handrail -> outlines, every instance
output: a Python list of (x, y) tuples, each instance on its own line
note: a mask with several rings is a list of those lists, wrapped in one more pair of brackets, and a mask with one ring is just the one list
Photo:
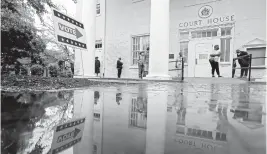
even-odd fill
[(251, 67), (254, 67), (250, 64), (252, 64), (252, 59), (261, 59), (265, 58), (263, 59), (267, 58), (267, 57), (252, 57), (252, 54), (248, 54), (250, 55), (240, 56), (242, 57), (233, 58), (233, 64), (235, 63), (235, 60), (244, 58), (245, 57), (249, 57), (248, 61), (249, 59), (249, 66), (247, 67), (237, 67), (239, 68), (234, 67), (234, 65), (232, 65), (232, 78), (234, 78), (234, 74), (236, 69), (249, 69), (249, 76), (248, 81), (252, 80), (251, 79), (251, 69), (254, 69)]
[(169, 63), (177, 62), (181, 62), (182, 64), (182, 68), (169, 69), (169, 71), (172, 71), (181, 70), (181, 74), (182, 76), (181, 77), (183, 82), (184, 78), (184, 60), (183, 56), (181, 60), (169, 61)]

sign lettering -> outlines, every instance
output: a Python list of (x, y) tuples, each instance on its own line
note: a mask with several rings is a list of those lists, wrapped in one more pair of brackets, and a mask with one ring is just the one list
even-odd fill
[(71, 46), (77, 48), (83, 49), (87, 49), (86, 40), (86, 38), (84, 26), (82, 23), (58, 11), (54, 10), (53, 13), (53, 17), (55, 32), (57, 39), (58, 43), (65, 45)]
[(73, 120), (64, 124), (58, 125), (55, 130), (52, 145), (51, 150), (52, 154), (55, 154), (63, 151), (69, 148), (78, 143), (82, 140), (83, 130), (84, 128), (85, 118), (81, 118), (83, 119), (79, 119)]
[(210, 18), (198, 20), (183, 22), (179, 23), (179, 28), (191, 28), (195, 27), (208, 26), (212, 25), (228, 23), (230, 22), (234, 22), (235, 21), (234, 16), (235, 15), (230, 15), (232, 16), (226, 16)]

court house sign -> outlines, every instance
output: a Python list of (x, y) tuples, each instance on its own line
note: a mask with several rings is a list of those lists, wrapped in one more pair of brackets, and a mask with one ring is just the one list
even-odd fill
[(192, 28), (206, 26), (216, 25), (221, 24), (234, 22), (234, 15), (230, 15), (215, 17), (209, 17), (212, 15), (213, 11), (212, 7), (207, 5), (202, 7), (201, 7), (198, 12), (198, 15), (201, 19), (191, 21), (187, 21), (179, 23), (179, 28)]

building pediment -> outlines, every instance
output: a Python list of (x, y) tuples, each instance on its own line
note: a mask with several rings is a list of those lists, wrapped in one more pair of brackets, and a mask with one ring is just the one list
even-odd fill
[(258, 38), (255, 39), (251, 41), (250, 41), (244, 45), (242, 46), (246, 48), (255, 47), (266, 47), (266, 41)]

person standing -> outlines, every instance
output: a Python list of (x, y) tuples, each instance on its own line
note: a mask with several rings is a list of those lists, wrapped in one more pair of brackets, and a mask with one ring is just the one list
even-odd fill
[(145, 56), (144, 61), (144, 76), (147, 76), (148, 75), (149, 65), (149, 48), (148, 46), (144, 55)]
[(219, 77), (223, 77), (220, 75), (219, 66), (219, 61), (221, 53), (219, 49), (219, 45), (215, 45), (214, 47), (214, 51), (213, 49), (211, 55), (210, 53), (210, 57), (209, 61), (211, 65), (212, 69), (212, 77), (216, 77), (215, 76), (214, 74), (216, 69), (216, 72), (218, 76)]
[(100, 60), (99, 62), (98, 57), (95, 57), (95, 72), (97, 75), (97, 77), (100, 72)]
[(121, 58), (120, 57), (117, 61), (117, 68), (118, 72), (117, 75), (119, 79), (121, 76), (123, 65), (122, 60), (121, 62)]
[[(183, 54), (180, 50), (179, 55), (180, 56), (177, 56), (175, 64), (175, 68), (177, 68), (181, 69), (182, 62)], [(181, 75), (179, 70), (177, 71), (178, 73), (178, 77), (180, 77), (180, 75)]]
[(232, 77), (233, 79), (235, 75), (236, 65), (236, 61), (234, 59), (233, 64), (232, 73)]
[(237, 55), (238, 59), (238, 63), (239, 63), (241, 67), (241, 71), (240, 78), (245, 77), (247, 77), (248, 73), (249, 61), (249, 57), (247, 52), (245, 51), (236, 50)]
[(144, 52), (140, 52), (138, 63), (139, 77), (141, 80), (143, 77), (144, 73), (144, 69), (145, 57)]

